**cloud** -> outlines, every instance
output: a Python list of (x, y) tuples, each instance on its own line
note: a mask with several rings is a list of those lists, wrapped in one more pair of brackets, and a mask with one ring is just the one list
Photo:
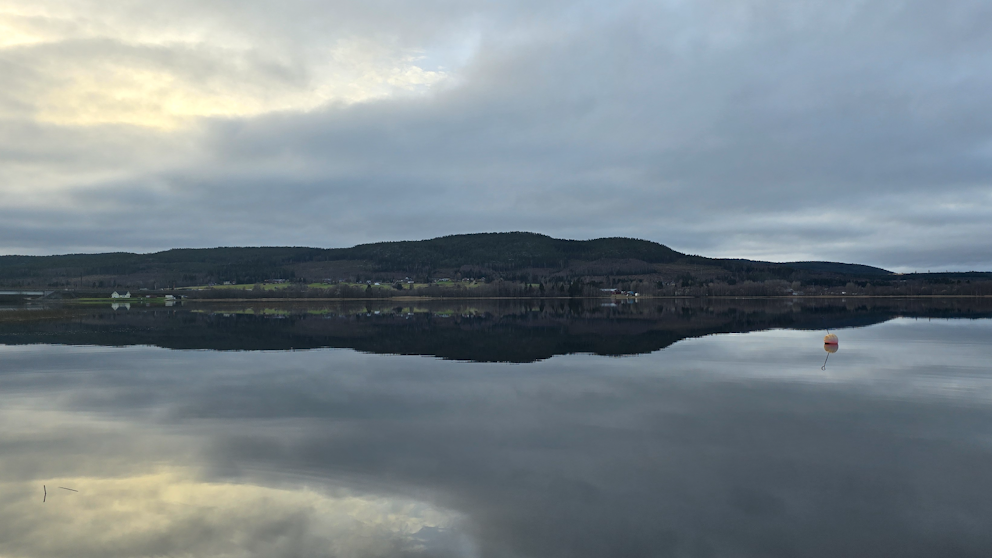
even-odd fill
[[(281, 34), (289, 32), (254, 18), (256, 30), (246, 29), (210, 8), (189, 10), (151, 9), (144, 15), (117, 12), (102, 5), (72, 5), (55, 7), (44, 3), (30, 14), (7, 12), (0, 19), (9, 34), (3, 44), (6, 61), (19, 85), (7, 90), (37, 121), (68, 126), (111, 124), (124, 124), (169, 129), (183, 126), (196, 117), (245, 117), (279, 110), (306, 111), (328, 103), (351, 103), (426, 88), (444, 80), (445, 72), (418, 67), (418, 51), (392, 38), (377, 41), (332, 26), (314, 43), (291, 43)], [(162, 27), (149, 25), (149, 15), (161, 23)], [(193, 21), (193, 14), (206, 16), (204, 21)]]
[[(29, 13), (20, 5), (0, 19), (11, 37), (0, 48), (4, 79), (0, 107), (8, 129), (28, 130), (34, 140), (23, 146), (19, 134), (0, 139), (0, 200), (47, 214), (0, 246), (3, 252), (49, 253), (93, 249), (156, 250), (178, 245), (297, 244), (328, 246), (489, 230), (528, 230), (575, 238), (621, 235), (648, 238), (687, 252), (718, 256), (857, 261), (899, 269), (990, 268), (992, 253), (977, 239), (989, 235), (990, 119), (983, 107), (992, 87), (992, 40), (982, 30), (992, 16), (984, 2), (963, 2), (952, 8), (926, 1), (796, 3), (759, 0), (735, 3), (552, 2), (548, 3), (282, 3), (134, 5), (131, 9), (45, 4)], [(149, 218), (141, 203), (151, 195), (158, 215)]]

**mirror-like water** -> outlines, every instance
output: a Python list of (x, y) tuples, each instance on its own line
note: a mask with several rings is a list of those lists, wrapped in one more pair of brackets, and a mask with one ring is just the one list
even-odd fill
[[(509, 303), (399, 309), (374, 307), (102, 309), (0, 312), (0, 556), (485, 556), (568, 557), (637, 556), (988, 556), (992, 551), (992, 325), (988, 306), (962, 303), (799, 304), (748, 302), (702, 305), (682, 302), (622, 307), (559, 306)], [(827, 327), (840, 336), (840, 349), (824, 364), (823, 336)]]

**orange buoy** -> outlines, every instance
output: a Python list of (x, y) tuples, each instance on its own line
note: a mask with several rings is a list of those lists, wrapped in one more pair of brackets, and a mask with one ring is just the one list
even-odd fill
[(834, 334), (827, 334), (824, 338), (824, 345), (838, 345), (839, 343), (838, 337)]

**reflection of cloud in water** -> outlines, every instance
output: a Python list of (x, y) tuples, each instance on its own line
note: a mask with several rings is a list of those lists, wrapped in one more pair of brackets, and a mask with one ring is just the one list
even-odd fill
[[(0, 554), (58, 556), (56, 551), (11, 546), (8, 540), (31, 545), (30, 533), (49, 538), (58, 530), (46, 514), (61, 514), (52, 504), (86, 506), (87, 498), (111, 493), (89, 514), (91, 530), (113, 529), (117, 506), (136, 517), (117, 531), (141, 527), (134, 545), (119, 554), (140, 555), (154, 551), (192, 555), (473, 554), (454, 532), (467, 533), (486, 556), (875, 556), (879, 547), (892, 556), (947, 555), (946, 541), (954, 541), (950, 554), (983, 556), (992, 545), (992, 408), (984, 398), (992, 385), (987, 373), (989, 322), (968, 322), (968, 328), (932, 323), (886, 324), (844, 332), (844, 351), (822, 372), (821, 332), (776, 330), (685, 341), (651, 355), (617, 359), (572, 354), (528, 365), (475, 364), (415, 357), (386, 357), (337, 349), (303, 352), (218, 353), (134, 347), (0, 346), (0, 489), (11, 502), (0, 503)], [(40, 489), (43, 482), (74, 487), (80, 494), (59, 494), (41, 510)], [(163, 488), (141, 488), (135, 479), (159, 478), (162, 485), (175, 483), (181, 498)], [(381, 540), (358, 547), (330, 546), (356, 540), (338, 529)], [(121, 479), (135, 488), (98, 487), (97, 479)], [(90, 556), (113, 554), (96, 546), (81, 546)], [(164, 523), (161, 508), (184, 508)], [(78, 531), (75, 516), (52, 515)], [(86, 556), (63, 545), (55, 548), (65, 556)], [(147, 506), (130, 511), (139, 494)], [(394, 518), (376, 524), (365, 517)]]
[[(688, 364), (695, 380), (707, 382), (766, 380), (808, 384), (831, 385), (839, 389), (854, 389), (886, 398), (919, 399), (945, 398), (982, 403), (992, 401), (992, 380), (987, 374), (988, 339), (992, 336), (992, 320), (943, 320), (923, 321), (901, 318), (868, 327), (844, 329), (844, 351), (838, 353), (837, 348), (823, 345), (819, 331), (774, 330), (686, 339), (665, 350), (667, 360), (677, 359)], [(823, 370), (824, 350), (837, 353), (830, 356), (828, 364)]]
[(292, 490), (251, 485), (200, 481), (192, 470), (172, 466), (150, 474), (115, 478), (73, 477), (48, 479), (48, 485), (75, 486), (80, 493), (49, 492), (47, 504), (40, 503), (41, 482), (7, 482), (0, 484), (4, 497), (0, 502), (0, 556), (59, 556), (88, 557), (184, 555), (201, 556), (399, 556), (426, 553), (437, 555), (465, 549), (467, 541), (460, 540), (448, 530), (458, 518), (453, 514), (413, 500), (360, 495), (341, 490), (324, 493), (308, 488)]

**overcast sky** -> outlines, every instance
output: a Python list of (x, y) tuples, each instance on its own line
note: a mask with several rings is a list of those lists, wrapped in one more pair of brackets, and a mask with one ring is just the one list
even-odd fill
[(196, 1), (0, 0), (0, 253), (40, 254), (229, 245), (300, 245), (329, 247), (472, 232), (528, 230), (565, 238), (629, 236), (656, 240), (684, 253), (779, 260), (823, 259), (874, 264), (897, 270), (992, 269), (992, 4), (986, 1), (710, 0), (606, 1), (364, 0)]

